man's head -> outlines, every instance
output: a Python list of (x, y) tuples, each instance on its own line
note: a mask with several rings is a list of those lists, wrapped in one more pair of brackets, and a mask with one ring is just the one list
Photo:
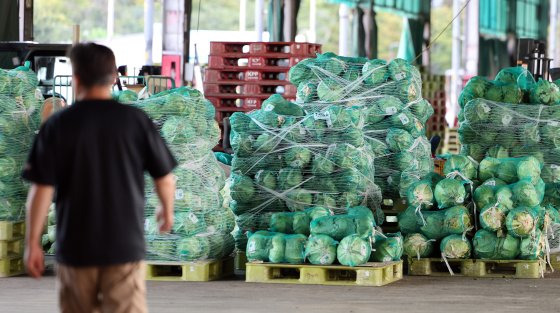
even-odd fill
[(76, 99), (81, 100), (84, 98), (107, 98), (110, 93), (110, 88), (116, 78), (116, 66), (115, 57), (111, 49), (105, 46), (92, 43), (81, 43), (73, 46), (69, 52), (69, 57), (72, 63), (73, 79), (76, 95)]

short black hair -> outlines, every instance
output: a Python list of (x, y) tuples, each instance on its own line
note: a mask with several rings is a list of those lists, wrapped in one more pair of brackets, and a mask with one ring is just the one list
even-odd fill
[(89, 42), (85, 43), (80, 43), (75, 45), (69, 50), (68, 55), (71, 61), (73, 73), (80, 81), (84, 86), (89, 87), (100, 85), (108, 85), (113, 83), (117, 71), (115, 57), (111, 49), (105, 46)]

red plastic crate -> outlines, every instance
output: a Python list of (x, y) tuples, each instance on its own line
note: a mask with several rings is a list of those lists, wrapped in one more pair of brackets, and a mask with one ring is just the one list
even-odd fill
[(233, 83), (228, 83), (215, 84), (209, 83), (204, 84), (204, 91), (206, 96), (215, 96), (219, 97), (225, 94), (230, 95), (230, 94), (243, 95), (264, 95), (269, 96), (273, 94), (280, 94), (287, 97), (295, 97), (297, 89), (293, 85), (286, 83), (263, 82), (259, 83)]
[(210, 95), (205, 94), (206, 98), (213, 103), (215, 107), (219, 110), (223, 112), (228, 111), (244, 111), (256, 109), (260, 109), (262, 102), (270, 96), (249, 96), (233, 94), (216, 96)]
[(288, 69), (304, 59), (306, 57), (290, 57), (284, 56), (280, 57), (252, 56), (248, 57), (244, 56), (214, 56), (210, 55), (208, 61), (208, 69), (228, 69), (241, 70), (258, 68), (262, 70), (273, 68), (281, 68)]
[(205, 83), (230, 83), (250, 81), (277, 83), (280, 82), (288, 82), (288, 73), (289, 69), (281, 68), (270, 68), (261, 70), (257, 69), (224, 70), (208, 69), (206, 70), (204, 79)]
[[(210, 95), (204, 95), (208, 100), (212, 102), (216, 110), (223, 111), (249, 111), (251, 110), (260, 109), (262, 104), (265, 100), (269, 98), (269, 95), (244, 95), (232, 94)], [(291, 101), (295, 101), (295, 97), (286, 97), (287, 100)]]
[(284, 56), (289, 55), (310, 57), (315, 56), (316, 53), (321, 52), (321, 44), (290, 42), (210, 42), (210, 55), (220, 55), (225, 56), (229, 55), (262, 56), (275, 56), (273, 55)]

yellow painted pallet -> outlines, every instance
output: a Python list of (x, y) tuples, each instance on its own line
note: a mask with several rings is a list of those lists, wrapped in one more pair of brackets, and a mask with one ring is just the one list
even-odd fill
[(13, 276), (17, 276), (25, 273), (24, 263), (22, 257), (18, 257), (16, 258), (8, 258), (0, 259), (0, 278)]
[[(448, 259), (447, 262), (456, 276), (480, 277), (497, 278), (533, 278), (531, 279), (541, 278), (546, 269), (546, 262), (538, 260), (492, 260), (470, 259)], [(420, 259), (412, 258), (408, 258), (408, 275), (415, 276), (451, 276), (448, 267), (442, 259), (438, 258), (424, 258)]]
[(25, 233), (25, 225), (24, 221), (0, 221), (0, 240), (9, 240), (16, 239), (24, 237)]
[(22, 256), (24, 251), (24, 240), (25, 239), (21, 238), (20, 239), (4, 240), (0, 240), (0, 259), (1, 259), (13, 256), (13, 257)]
[(392, 262), (368, 263), (360, 266), (354, 267), (335, 265), (328, 266), (310, 265), (278, 264), (266, 263), (246, 263), (246, 282), (265, 283), (302, 284), (329, 285), (356, 286), (383, 286), (402, 279), (403, 273), (403, 265), (402, 261)]
[(550, 259), (550, 264), (552, 268), (556, 271), (560, 271), (560, 253), (556, 254), (551, 254)]
[(147, 272), (146, 279), (148, 280), (161, 281), (177, 281), (202, 282), (216, 280), (231, 276), (234, 274), (234, 257), (229, 257), (221, 260), (210, 260), (190, 262), (156, 261), (147, 261)]
[(246, 252), (244, 251), (237, 251), (235, 257), (235, 270), (245, 271), (246, 269), (246, 265), (247, 261)]

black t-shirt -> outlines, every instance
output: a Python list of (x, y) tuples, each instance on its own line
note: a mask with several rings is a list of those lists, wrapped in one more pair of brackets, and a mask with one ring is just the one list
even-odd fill
[(55, 186), (57, 192), (56, 201), (56, 253), (58, 262), (73, 266), (98, 266), (124, 263), (142, 260), (145, 256), (144, 227), (144, 174), (147, 170), (152, 177), (157, 178), (167, 175), (176, 166), (176, 162), (151, 120), (141, 110), (109, 100), (92, 100), (78, 102), (51, 117), (41, 128), (36, 138), (23, 173), (23, 178), (34, 183)]

